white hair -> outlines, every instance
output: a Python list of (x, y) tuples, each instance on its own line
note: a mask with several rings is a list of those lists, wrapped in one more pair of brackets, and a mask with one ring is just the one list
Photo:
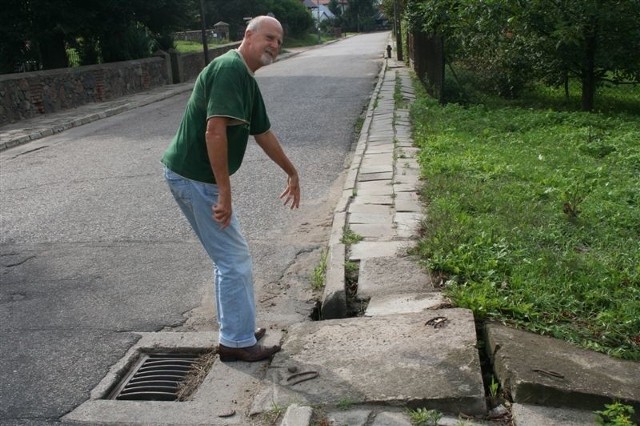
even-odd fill
[(281, 23), (275, 18), (271, 16), (265, 16), (267, 15), (263, 16), (259, 16), (254, 18), (250, 20), (247, 26), (246, 30), (255, 31), (257, 31), (263, 22), (267, 20), (272, 20), (277, 21), (279, 25)]

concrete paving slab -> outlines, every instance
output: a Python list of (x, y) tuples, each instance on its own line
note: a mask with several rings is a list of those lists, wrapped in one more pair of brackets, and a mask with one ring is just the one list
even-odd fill
[(407, 192), (406, 189), (408, 187), (413, 188), (408, 192), (415, 192), (421, 183), (419, 176), (416, 174), (404, 174), (404, 176), (402, 172), (394, 174), (394, 188), (395, 192)]
[(405, 293), (397, 295), (385, 295), (372, 297), (368, 304), (367, 308), (364, 315), (366, 317), (387, 315), (411, 313), (417, 313), (429, 309), (440, 306), (446, 301), (440, 292), (436, 293)]
[(388, 164), (377, 164), (379, 165), (374, 165), (364, 166), (360, 169), (360, 173), (380, 173), (389, 172), (393, 173), (394, 169), (392, 165)]
[(363, 259), (360, 264), (358, 283), (358, 296), (365, 298), (372, 298), (377, 296), (419, 293), (427, 293), (436, 291), (429, 275), (422, 269), (417, 264), (415, 260), (409, 257), (402, 257), (392, 256), (390, 257), (382, 257)]
[(387, 205), (392, 205), (394, 200), (392, 194), (384, 195), (371, 195), (359, 193), (353, 200), (352, 204), (364, 204)]
[(349, 227), (353, 232), (363, 237), (365, 241), (393, 241), (397, 236), (395, 227), (390, 222), (383, 224), (350, 224)]
[[(399, 151), (398, 155), (401, 156), (403, 155), (408, 158), (415, 158), (420, 151), (420, 149), (416, 147), (403, 146)], [(403, 132), (402, 130), (398, 129), (397, 132), (398, 136), (402, 136)]]
[[(260, 396), (261, 401), (284, 406), (294, 402), (307, 405), (321, 404), (336, 405), (346, 400), (356, 403), (403, 405), (428, 407), (451, 413), (484, 414), (486, 409), (478, 354), (476, 348), (475, 324), (471, 311), (463, 309), (447, 309), (420, 313), (368, 318), (354, 318), (294, 324), (290, 327), (281, 352), (276, 354), (267, 372), (267, 377), (274, 385), (264, 389)], [(291, 374), (317, 372), (318, 376), (306, 381), (295, 383), (299, 377)], [(435, 329), (429, 322), (437, 317), (447, 317), (443, 327)]]
[(349, 213), (353, 213), (374, 214), (392, 216), (392, 207), (388, 205), (367, 204), (363, 204), (351, 203), (348, 209)]
[(383, 224), (392, 223), (394, 216), (388, 213), (377, 214), (375, 213), (351, 213), (349, 216), (349, 224)]
[(300, 406), (297, 404), (291, 404), (287, 409), (284, 416), (280, 426), (305, 426), (310, 424), (311, 418), (313, 413), (313, 409), (308, 406)]
[(514, 403), (511, 408), (512, 412), (512, 419), (515, 426), (575, 426), (596, 425), (596, 415), (591, 411), (572, 409), (547, 407), (524, 404)]
[(402, 183), (394, 185), (393, 184), (393, 188), (396, 193), (401, 192), (416, 192), (419, 188), (418, 189), (418, 185), (419, 181), (415, 184), (411, 183)]
[(358, 244), (351, 246), (351, 252), (349, 258), (349, 260), (355, 261), (365, 259), (379, 257), (389, 257), (401, 255), (409, 248), (409, 245), (404, 241), (373, 242), (361, 241)]
[(362, 173), (358, 175), (358, 182), (378, 181), (383, 180), (389, 181), (393, 178), (393, 173), (391, 172), (383, 172), (379, 173)]
[(328, 412), (325, 417), (328, 420), (330, 425), (340, 426), (344, 425), (353, 426), (367, 426), (369, 418), (372, 414), (372, 410), (368, 409), (349, 409), (351, 410), (333, 411)]
[(366, 156), (377, 155), (389, 155), (389, 154), (393, 155), (394, 149), (393, 144), (386, 142), (384, 143), (380, 143), (376, 145), (375, 144), (369, 145), (366, 151)]
[(567, 342), (495, 324), (488, 324), (485, 331), (487, 336), (488, 351), (492, 358), (496, 375), (503, 387), (509, 391), (514, 402), (589, 410), (598, 410), (615, 400), (634, 406), (636, 413), (640, 413), (640, 363), (616, 359), (603, 354), (579, 348)]
[[(377, 414), (371, 426), (411, 426), (415, 424), (411, 422), (411, 418), (408, 412), (382, 412)], [(443, 415), (437, 422), (437, 426), (472, 426), (487, 425), (491, 423), (486, 422), (466, 419), (467, 418), (462, 419), (447, 415)], [(426, 424), (435, 424), (433, 423), (423, 423)]]
[(396, 170), (394, 177), (394, 183), (399, 183), (397, 184), (403, 183), (408, 184), (412, 183), (415, 184), (417, 183), (422, 185), (422, 181), (420, 177), (420, 170), (416, 169), (406, 168)]
[[(396, 196), (395, 205), (395, 210), (399, 213), (405, 212), (414, 213), (420, 213), (423, 211), (423, 207), (421, 203), (417, 200), (405, 199), (399, 199)], [(397, 193), (397, 195), (402, 194), (412, 194), (410, 193)]]
[(397, 170), (414, 169), (418, 170), (420, 169), (419, 165), (415, 159), (405, 158), (398, 158), (395, 165)]
[(374, 426), (412, 426), (412, 424), (409, 415), (405, 413), (395, 412), (382, 412), (377, 415), (371, 425)]
[(323, 318), (328, 319), (342, 318), (346, 316), (347, 306), (346, 300), (345, 279), (344, 265), (346, 253), (346, 249), (344, 244), (336, 243), (338, 244), (332, 244), (328, 254), (326, 275), (321, 307), (321, 314)]
[(373, 165), (383, 165), (392, 164), (393, 159), (393, 155), (391, 151), (383, 153), (378, 153), (367, 155), (363, 158), (362, 167), (367, 167)]
[(376, 181), (374, 182), (362, 182), (358, 183), (357, 190), (357, 196), (365, 195), (366, 196), (376, 195), (379, 196), (391, 196), (393, 193), (393, 187), (390, 181)]
[(405, 226), (414, 228), (419, 225), (424, 216), (420, 213), (414, 212), (398, 212), (394, 214), (393, 222), (400, 226)]

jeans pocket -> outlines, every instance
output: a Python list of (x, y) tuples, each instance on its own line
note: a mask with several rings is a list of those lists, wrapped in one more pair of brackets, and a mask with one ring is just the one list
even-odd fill
[(178, 182), (186, 180), (183, 177), (172, 171), (165, 166), (163, 171), (164, 175), (164, 178), (169, 182)]

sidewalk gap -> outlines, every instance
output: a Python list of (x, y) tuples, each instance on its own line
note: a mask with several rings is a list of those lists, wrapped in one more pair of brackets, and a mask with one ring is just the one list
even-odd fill
[(485, 399), (488, 412), (487, 419), (493, 421), (506, 421), (511, 424), (511, 401), (506, 390), (502, 388), (495, 372), (492, 357), (487, 352), (487, 343), (485, 337), (485, 320), (476, 319), (475, 323), (477, 344), (476, 345), (479, 356), (481, 371), (485, 394)]

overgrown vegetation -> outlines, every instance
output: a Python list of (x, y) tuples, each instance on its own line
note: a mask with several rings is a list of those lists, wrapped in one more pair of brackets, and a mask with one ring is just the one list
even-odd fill
[(420, 162), (426, 183), (422, 194), (429, 210), (418, 251), (428, 268), (441, 278), (446, 293), (457, 305), (472, 309), (478, 319), (496, 319), (531, 331), (556, 337), (624, 359), (640, 360), (640, 178), (640, 88), (604, 88), (602, 95), (612, 100), (607, 112), (591, 113), (552, 110), (548, 107), (562, 101), (563, 92), (546, 89), (516, 103), (485, 98), (483, 104), (441, 106), (421, 92), (412, 107), (415, 142), (421, 147)]
[(640, 83), (640, 57), (637, 53), (640, 36), (638, 21), (640, 14), (640, 1), (573, 0), (543, 1), (496, 0), (483, 2), (471, 0), (408, 0), (399, 2), (403, 9), (403, 17), (412, 31), (444, 38), (446, 62), (455, 64), (461, 70), (473, 70), (492, 91), (506, 97), (516, 98), (533, 82), (540, 81), (552, 87), (565, 87), (572, 78), (579, 81), (582, 111), (590, 111), (597, 105), (596, 94), (604, 83), (627, 84)]
[(327, 250), (322, 250), (319, 263), (314, 269), (311, 278), (311, 282), (313, 290), (320, 290), (324, 288), (325, 283), (327, 266), (328, 252)]
[(202, 2), (197, 0), (115, 1), (106, 2), (95, 0), (56, 2), (41, 0), (7, 0), (0, 18), (0, 73), (30, 71), (135, 59), (148, 57), (157, 49), (167, 50), (174, 46), (173, 34), (177, 31), (202, 28), (202, 17), (207, 28), (211, 30), (216, 22), (223, 21), (229, 24), (229, 35), (232, 40), (242, 40), (247, 18), (272, 13), (282, 24), (287, 35), (298, 38), (303, 36), (313, 28), (313, 20), (305, 6), (299, 0), (259, 0), (245, 1), (209, 0)]
[(435, 409), (418, 408), (414, 410), (409, 410), (409, 414), (410, 420), (412, 425), (417, 426), (437, 426), (439, 421), (443, 416), (443, 414)]
[(612, 426), (631, 426), (634, 424), (631, 419), (635, 411), (632, 406), (626, 405), (619, 402), (605, 405), (605, 409), (593, 412), (597, 415), (597, 421), (599, 425)]

